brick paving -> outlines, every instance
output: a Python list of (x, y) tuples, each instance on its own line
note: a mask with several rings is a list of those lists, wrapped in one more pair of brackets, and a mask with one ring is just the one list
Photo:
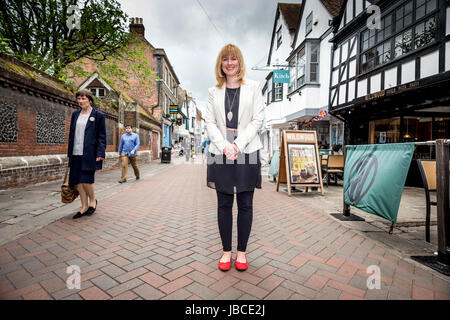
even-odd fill
[[(334, 299), (450, 299), (450, 280), (410, 260), (402, 259), (396, 252), (369, 238), (350, 229), (323, 212), (308, 206), (307, 201), (276, 192), (273, 183), (263, 183), (263, 189), (255, 191), (253, 227), (248, 246), (249, 269), (244, 273), (233, 269), (225, 273), (217, 270), (217, 262), (221, 255), (221, 246), (216, 217), (216, 197), (214, 191), (205, 187), (206, 169), (204, 165), (182, 165), (176, 166), (142, 181), (100, 202), (95, 216), (74, 220), (71, 215), (0, 247), (0, 299), (176, 299)], [(377, 264), (381, 270), (381, 289), (368, 290), (367, 285), (367, 266)], [(81, 270), (81, 289), (67, 289), (66, 282), (69, 276), (66, 268), (71, 265), (78, 265)], [(233, 227), (233, 248), (236, 248), (236, 216)]]

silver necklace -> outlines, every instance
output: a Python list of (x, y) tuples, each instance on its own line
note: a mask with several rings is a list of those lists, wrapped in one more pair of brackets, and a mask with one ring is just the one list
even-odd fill
[(234, 101), (237, 94), (237, 91), (239, 90), (236, 90), (232, 101), (230, 105), (230, 98), (228, 94), (228, 93), (227, 89), (226, 92), (228, 98), (229, 112), (227, 113), (227, 117), (230, 122), (231, 122), (231, 121), (233, 117), (233, 115), (232, 110)]

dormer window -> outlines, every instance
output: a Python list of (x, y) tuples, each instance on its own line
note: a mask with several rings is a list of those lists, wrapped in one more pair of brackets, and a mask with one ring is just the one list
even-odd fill
[(101, 98), (103, 98), (105, 95), (105, 89), (103, 88), (90, 88), (91, 93), (95, 96)]

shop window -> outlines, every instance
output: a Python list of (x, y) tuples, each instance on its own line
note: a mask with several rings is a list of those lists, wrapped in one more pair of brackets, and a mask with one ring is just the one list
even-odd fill
[(448, 139), (450, 136), (450, 117), (440, 117), (435, 119), (436, 130), (435, 131), (435, 139)]
[(400, 118), (393, 118), (389, 119), (386, 119), (371, 121), (369, 125), (370, 134), (369, 139), (371, 144), (396, 143), (400, 142)]

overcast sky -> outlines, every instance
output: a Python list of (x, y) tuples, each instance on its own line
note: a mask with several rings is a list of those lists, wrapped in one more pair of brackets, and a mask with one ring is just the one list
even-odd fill
[[(155, 47), (164, 49), (183, 88), (190, 92), (197, 101), (197, 105), (203, 110), (206, 105), (208, 88), (215, 84), (214, 65), (218, 54), (223, 45), (230, 42), (236, 44), (243, 53), (247, 69), (247, 77), (261, 82), (267, 76), (267, 71), (255, 71), (250, 69), (255, 66), (264, 66), (267, 61), (276, 9), (278, 1), (274, 0), (130, 0), (118, 0), (129, 17), (138, 17), (143, 18), (146, 39)], [(300, 0), (284, 0), (280, 2), (300, 3)], [(212, 21), (207, 16), (198, 2), (203, 6)]]

